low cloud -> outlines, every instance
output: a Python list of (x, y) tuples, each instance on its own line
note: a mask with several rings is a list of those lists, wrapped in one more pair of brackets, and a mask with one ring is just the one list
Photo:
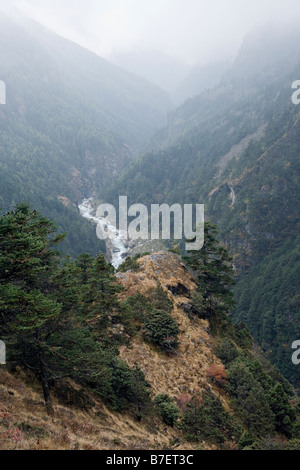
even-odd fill
[[(299, 0), (211, 0), (16, 0), (11, 3), (23, 12), (60, 34), (73, 40), (107, 58), (112, 54), (156, 50), (161, 51), (190, 64), (197, 62), (203, 63), (224, 58), (234, 54), (240, 45), (244, 34), (256, 24), (277, 20), (289, 21), (300, 17)], [(0, 1), (0, 7), (7, 9), (6, 2)]]

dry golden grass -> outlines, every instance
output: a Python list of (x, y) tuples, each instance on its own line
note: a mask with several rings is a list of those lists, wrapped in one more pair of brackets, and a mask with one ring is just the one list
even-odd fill
[[(197, 449), (196, 445), (185, 442), (179, 429), (167, 427), (157, 418), (149, 417), (149, 421), (136, 422), (131, 416), (111, 412), (99, 399), (89, 394), (91, 404), (88, 411), (65, 405), (57, 398), (53, 398), (55, 414), (52, 418), (46, 413), (40, 386), (33, 377), (19, 370), (13, 374), (9, 373), (4, 366), (0, 366), (0, 450), (8, 449), (41, 450), (159, 450), (175, 448), (179, 450)], [(180, 345), (175, 355), (169, 356), (143, 341), (141, 337), (135, 337), (130, 347), (120, 347), (121, 357), (131, 366), (137, 363), (144, 372), (152, 387), (153, 395), (165, 393), (175, 398), (182, 396), (196, 396), (212, 387), (206, 376), (207, 369), (213, 364), (222, 364), (213, 353), (213, 340), (209, 333), (209, 323), (203, 320), (190, 320), (180, 307), (187, 299), (183, 294), (173, 295), (168, 288), (181, 286), (187, 292), (196, 288), (193, 278), (176, 255), (169, 253), (160, 253), (155, 255), (147, 256), (138, 260), (141, 269), (136, 273), (129, 272), (118, 275), (120, 281), (125, 287), (122, 297), (133, 295), (139, 292), (146, 294), (149, 289), (156, 286), (160, 283), (167, 292), (174, 305), (172, 315), (179, 325), (181, 332), (179, 337)], [(228, 409), (227, 401), (221, 396), (222, 401)], [(207, 447), (201, 443), (202, 449)], [(77, 385), (71, 384), (75, 389)]]
[(134, 272), (129, 271), (125, 273), (119, 273), (118, 277), (120, 281), (125, 288), (124, 297), (132, 296), (139, 292), (145, 295), (149, 289), (156, 287), (160, 283), (164, 289), (178, 286), (180, 284), (189, 291), (194, 290), (196, 287), (194, 280), (183, 264), (178, 256), (174, 254), (166, 252), (159, 252), (161, 253), (154, 254), (140, 258), (137, 261), (140, 267), (139, 271), (134, 273)]
[(125, 289), (121, 296), (135, 295), (138, 291), (146, 296), (148, 290), (161, 284), (168, 294), (174, 305), (172, 315), (178, 324), (181, 332), (179, 336), (180, 345), (175, 355), (167, 355), (148, 343), (145, 343), (141, 337), (136, 336), (129, 347), (122, 346), (120, 350), (121, 356), (131, 367), (137, 364), (144, 372), (147, 379), (151, 384), (154, 394), (164, 393), (176, 398), (182, 394), (197, 395), (213, 386), (207, 380), (206, 371), (213, 364), (223, 365), (213, 352), (213, 339), (209, 332), (209, 325), (208, 321), (197, 319), (190, 320), (180, 306), (190, 300), (182, 295), (172, 295), (168, 287), (184, 286), (189, 292), (197, 288), (193, 278), (177, 255), (170, 253), (158, 253), (158, 254), (146, 256), (138, 260), (140, 268), (137, 273), (129, 272), (122, 274), (119, 278)]
[(171, 441), (182, 442), (176, 449), (194, 449), (192, 445), (184, 443), (181, 433), (177, 430), (168, 428), (160, 421), (150, 423), (146, 421), (141, 423), (136, 421), (127, 415), (122, 415), (108, 410), (102, 402), (94, 398), (94, 406), (87, 412), (71, 407), (63, 406), (54, 398), (55, 415), (51, 417), (47, 415), (43, 401), (40, 388), (33, 378), (20, 371), (11, 375), (2, 366), (0, 370), (0, 450), (139, 450), (159, 450), (172, 448)]

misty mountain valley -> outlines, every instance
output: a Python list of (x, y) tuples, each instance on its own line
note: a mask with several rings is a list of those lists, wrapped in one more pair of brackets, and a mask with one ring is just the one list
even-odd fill
[(286, 2), (298, 6), (290, 22), (282, 0), (275, 1), (272, 19), (256, 0), (243, 11), (236, 0), (227, 1), (236, 11), (236, 30), (230, 15), (217, 1), (175, 2), (170, 19), (170, 0), (147, 2), (74, 1), (44, 2), (21, 0), (10, 9), (0, 3), (0, 450), (86, 450), (113, 451), (106, 464), (123, 464), (143, 468), (143, 457), (135, 451), (152, 451), (151, 464), (159, 465), (158, 453), (167, 451), (172, 457), (162, 457), (161, 464), (189, 464), (198, 451), (300, 451), (300, 8), (294, 0)]

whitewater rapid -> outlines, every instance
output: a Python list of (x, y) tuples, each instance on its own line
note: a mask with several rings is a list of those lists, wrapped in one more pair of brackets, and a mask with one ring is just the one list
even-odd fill
[(117, 269), (124, 261), (126, 257), (128, 250), (128, 244), (127, 233), (120, 231), (112, 224), (105, 218), (99, 218), (92, 214), (95, 212), (92, 206), (92, 198), (88, 198), (83, 200), (81, 204), (77, 206), (82, 217), (92, 221), (96, 224), (101, 227), (102, 231), (107, 233), (108, 238), (107, 242), (107, 246), (110, 252), (111, 256), (111, 264)]

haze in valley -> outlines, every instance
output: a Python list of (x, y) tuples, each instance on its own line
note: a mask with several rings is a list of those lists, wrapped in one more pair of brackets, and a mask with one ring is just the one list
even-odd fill
[(200, 67), (209, 64), (227, 63), (234, 58), (246, 33), (257, 25), (272, 22), (295, 22), (300, 16), (300, 10), (298, 0), (211, 0), (45, 0), (13, 0), (8, 6), (6, 0), (0, 0), (0, 9), (12, 12), (18, 10), (41, 23), (59, 34), (93, 51), (116, 64), (147, 78), (168, 91), (174, 90), (185, 77), (192, 71), (194, 66)]

